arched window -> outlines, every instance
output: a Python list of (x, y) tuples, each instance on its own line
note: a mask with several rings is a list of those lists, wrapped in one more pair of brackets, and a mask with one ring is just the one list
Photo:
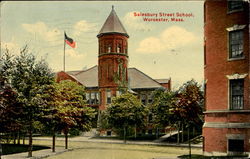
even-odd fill
[(109, 45), (108, 46), (107, 52), (110, 53), (111, 53), (112, 47), (113, 46)]
[(123, 52), (121, 50), (121, 46), (122, 45), (118, 44), (117, 49), (117, 53)]

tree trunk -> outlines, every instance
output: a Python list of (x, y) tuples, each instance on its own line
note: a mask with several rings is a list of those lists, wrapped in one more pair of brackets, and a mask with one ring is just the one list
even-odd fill
[(14, 139), (13, 143), (16, 144), (16, 134), (15, 132), (13, 136), (14, 138)]
[(65, 132), (65, 149), (68, 149), (68, 132)]
[(191, 159), (191, 148), (190, 135), (190, 128), (188, 126), (188, 139), (189, 153), (189, 159)]
[(159, 130), (157, 126), (156, 131), (156, 139), (160, 138), (159, 137)]
[(126, 143), (126, 126), (124, 126), (124, 143)]
[(137, 125), (135, 124), (134, 137), (136, 140), (137, 136)]
[(0, 136), (0, 159), (1, 159), (2, 153), (3, 152), (2, 149), (1, 138), (1, 134)]
[(25, 145), (25, 138), (26, 134), (25, 136), (26, 133), (24, 133), (23, 136), (23, 145)]
[[(1, 156), (2, 156), (2, 145), (0, 141), (0, 159), (1, 159)], [(0, 140), (1, 141), (1, 140)]]
[(193, 127), (193, 138), (195, 135), (195, 127)]
[(52, 146), (52, 152), (55, 152), (55, 137), (56, 139), (55, 133), (53, 133), (53, 137)]
[(182, 138), (181, 142), (183, 143), (184, 141), (184, 126), (182, 122), (181, 126), (182, 124)]
[(19, 130), (17, 135), (18, 141), (18, 145), (20, 145), (20, 132)]
[(178, 127), (177, 125), (178, 129), (177, 127), (178, 130), (177, 139), (177, 144), (181, 143), (180, 142), (180, 122), (178, 122)]
[(28, 153), (28, 157), (32, 157), (32, 151), (33, 147), (32, 142), (32, 123), (30, 123), (29, 134), (29, 140)]

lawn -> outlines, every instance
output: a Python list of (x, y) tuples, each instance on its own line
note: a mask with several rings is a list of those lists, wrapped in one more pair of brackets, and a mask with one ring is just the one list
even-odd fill
[[(72, 148), (73, 150), (54, 156), (48, 157), (48, 159), (101, 159), (148, 159), (157, 158), (176, 157), (182, 155), (188, 154), (188, 148), (174, 147), (158, 146), (140, 145), (118, 144), (103, 143), (85, 142), (69, 142), (69, 148)], [(51, 141), (39, 140), (34, 140), (34, 144), (38, 144), (51, 146)], [(202, 155), (202, 150), (199, 148), (194, 148), (193, 147), (192, 152), (198, 155)], [(64, 141), (57, 141), (56, 144), (58, 146), (62, 146), (64, 145)]]

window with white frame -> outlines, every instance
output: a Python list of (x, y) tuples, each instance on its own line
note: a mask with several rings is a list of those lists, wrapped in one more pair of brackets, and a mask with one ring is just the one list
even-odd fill
[(90, 93), (87, 92), (86, 95), (86, 100), (87, 104), (90, 104), (90, 99), (89, 101), (90, 97)]
[(238, 110), (243, 109), (244, 103), (244, 79), (234, 79), (229, 81), (230, 83), (230, 109), (233, 110)]
[(96, 92), (96, 104), (100, 104), (100, 93), (98, 92)]
[(89, 104), (95, 104), (96, 103), (95, 100), (96, 99), (95, 92), (91, 92), (90, 99), (91, 97), (91, 103)]
[(243, 30), (235, 30), (237, 31), (233, 31), (229, 32), (229, 58), (238, 58), (243, 57)]
[(243, 0), (228, 0), (228, 12), (236, 11), (243, 10)]
[(107, 99), (107, 104), (111, 104), (111, 91), (109, 90), (106, 91)]

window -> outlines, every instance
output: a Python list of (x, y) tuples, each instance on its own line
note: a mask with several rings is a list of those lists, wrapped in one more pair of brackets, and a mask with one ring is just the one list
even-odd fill
[(244, 79), (238, 79), (234, 80), (230, 80), (230, 109), (232, 110), (236, 110), (243, 109), (244, 101)]
[(153, 95), (151, 93), (148, 97), (148, 102), (150, 105), (153, 101)]
[(105, 93), (107, 93), (107, 104), (111, 104), (111, 91), (109, 90)]
[(146, 105), (146, 95), (142, 94), (144, 95), (141, 95), (141, 101), (143, 105)]
[(89, 101), (90, 97), (90, 93), (86, 93), (86, 100), (87, 104), (90, 104), (90, 99)]
[(100, 93), (98, 92), (96, 92), (96, 104), (100, 104)]
[(119, 97), (121, 94), (122, 96), (122, 91), (121, 90), (117, 90), (116, 92), (116, 96)]
[(111, 45), (109, 45), (108, 48), (107, 52), (108, 50), (108, 53), (111, 53), (112, 49)]
[(117, 49), (117, 53), (120, 53), (121, 51), (121, 46), (122, 45), (118, 44)]
[(244, 152), (244, 140), (240, 139), (229, 139), (228, 142), (228, 151), (235, 152)]
[(236, 30), (238, 31), (233, 31), (229, 32), (229, 58), (238, 58), (243, 57), (243, 30)]
[(92, 92), (90, 98), (91, 96), (91, 103), (89, 104), (95, 104), (96, 103), (95, 100), (96, 99), (95, 96), (95, 92)]
[(243, 1), (241, 0), (228, 0), (228, 10), (229, 12), (241, 10), (243, 9)]
[(100, 96), (99, 92), (88, 92), (87, 94), (86, 92), (86, 96), (87, 104), (93, 105), (97, 104), (101, 104), (99, 103), (100, 101)]

